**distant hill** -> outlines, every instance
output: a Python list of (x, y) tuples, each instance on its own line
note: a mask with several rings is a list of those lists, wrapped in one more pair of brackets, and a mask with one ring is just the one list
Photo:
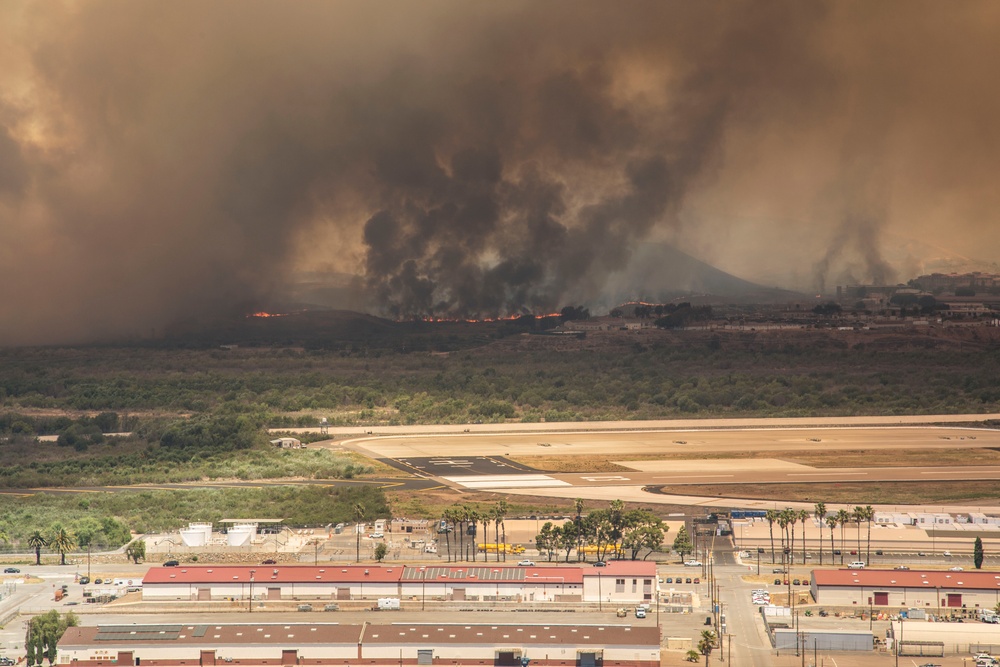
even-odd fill
[(626, 270), (615, 274), (608, 280), (603, 302), (613, 305), (636, 299), (661, 302), (692, 296), (702, 297), (701, 301), (715, 300), (744, 303), (779, 303), (809, 298), (804, 294), (788, 290), (763, 286), (743, 279), (716, 268), (668, 244), (662, 243), (650, 243), (643, 246), (634, 253)]

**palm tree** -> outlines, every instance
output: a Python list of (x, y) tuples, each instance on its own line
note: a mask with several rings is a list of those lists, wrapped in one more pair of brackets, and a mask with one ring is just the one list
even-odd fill
[(802, 564), (805, 565), (806, 561), (806, 523), (809, 517), (808, 512), (802, 508), (799, 512), (799, 519), (802, 525)]
[(66, 553), (72, 550), (76, 545), (73, 535), (61, 526), (56, 528), (54, 533), (49, 543), (54, 548), (60, 553), (61, 561), (60, 565), (66, 565), (65, 561)]
[(581, 542), (583, 533), (582, 526), (582, 512), (584, 508), (584, 500), (581, 498), (575, 498), (574, 503), (576, 512), (576, 516), (575, 520), (577, 532), (577, 559), (580, 560), (581, 554)]
[(794, 547), (795, 533), (794, 529), (799, 519), (799, 513), (791, 508), (786, 508), (786, 517), (789, 533), (788, 564), (792, 565), (794, 561)]
[(856, 506), (852, 512), (852, 517), (857, 527), (857, 550), (860, 559), (862, 553), (860, 538), (860, 533), (861, 523), (864, 519), (865, 509), (860, 506)]
[(838, 524), (838, 517), (834, 514), (830, 514), (825, 517), (825, 522), (830, 529), (831, 545), (831, 564), (833, 564), (835, 554), (834, 553), (835, 549), (834, 540), (834, 531)]
[(866, 563), (870, 566), (871, 562), (870, 558), (871, 550), (870, 552), (871, 525), (874, 518), (874, 510), (872, 506), (869, 505), (864, 507), (864, 517), (867, 522), (867, 535), (866, 558)]
[(767, 509), (765, 515), (765, 517), (769, 524), (769, 530), (771, 550), (771, 564), (773, 565), (775, 560), (774, 551), (773, 526), (778, 517), (777, 511), (773, 509)]
[(845, 549), (844, 526), (851, 521), (851, 514), (843, 508), (838, 511), (836, 516), (840, 527), (841, 537), (841, 565), (843, 565), (844, 556), (843, 552)]
[(709, 659), (711, 653), (716, 643), (716, 636), (714, 632), (710, 630), (704, 630), (701, 634), (701, 638), (698, 644), (698, 649), (705, 657), (706, 667), (708, 667)]
[(36, 566), (40, 566), (40, 552), (43, 547), (48, 546), (48, 540), (44, 537), (40, 531), (36, 530), (28, 537), (27, 544), (35, 551), (36, 559)]
[(823, 563), (823, 556), (822, 551), (823, 547), (822, 528), (825, 522), (826, 508), (825, 503), (821, 502), (816, 502), (814, 509), (814, 514), (819, 524), (820, 533), (819, 548), (819, 562), (821, 566)]
[(360, 562), (360, 539), (362, 527), (362, 521), (365, 515), (365, 508), (362, 503), (355, 504), (353, 509), (356, 521), (355, 531), (356, 529), (356, 562)]
[[(506, 515), (509, 511), (509, 505), (506, 499), (501, 498), (497, 504), (502, 537), (502, 542), (506, 544), (505, 519)], [(504, 561), (506, 561), (506, 550), (504, 553)]]

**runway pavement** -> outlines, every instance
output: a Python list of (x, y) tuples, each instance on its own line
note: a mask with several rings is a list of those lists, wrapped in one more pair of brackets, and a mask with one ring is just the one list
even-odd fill
[[(441, 433), (404, 436), (374, 436), (343, 441), (336, 445), (362, 452), (420, 476), (433, 478), (454, 488), (567, 498), (611, 499), (617, 498), (650, 503), (752, 507), (773, 505), (769, 502), (658, 494), (659, 487), (712, 484), (808, 484), (859, 482), (1000, 480), (1000, 466), (947, 466), (818, 468), (777, 458), (701, 458), (708, 454), (751, 455), (756, 452), (799, 454), (811, 451), (957, 449), (1000, 448), (1000, 431), (962, 426), (871, 426), (794, 428), (760, 424), (758, 419), (752, 428), (696, 429), (555, 431), (543, 433)], [(632, 470), (588, 473), (552, 473), (524, 465), (533, 457), (600, 457)], [(614, 461), (608, 452), (623, 452), (648, 458), (638, 461)], [(685, 459), (655, 459), (657, 454), (676, 456), (679, 452)]]

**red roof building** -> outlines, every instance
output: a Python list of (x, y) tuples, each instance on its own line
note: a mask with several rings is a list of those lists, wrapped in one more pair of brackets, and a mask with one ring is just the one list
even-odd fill
[(813, 597), (818, 603), (839, 606), (868, 606), (933, 609), (966, 608), (994, 608), (1000, 601), (1000, 573), (988, 572), (876, 570), (872, 569), (839, 569), (835, 570), (814, 570), (811, 585)]

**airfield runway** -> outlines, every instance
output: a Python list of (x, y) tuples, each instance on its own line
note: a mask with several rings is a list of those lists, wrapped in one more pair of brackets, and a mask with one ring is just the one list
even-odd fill
[[(733, 484), (765, 484), (862, 482), (1000, 480), (1000, 465), (981, 465), (890, 467), (815, 467), (775, 457), (786, 451), (789, 456), (816, 451), (955, 449), (967, 450), (1000, 448), (1000, 431), (956, 426), (929, 426), (777, 428), (722, 429), (598, 430), (599, 424), (589, 424), (590, 431), (556, 431), (537, 433), (441, 433), (424, 435), (368, 437), (338, 443), (423, 477), (460, 489), (568, 498), (579, 497), (594, 499), (622, 498), (636, 502), (703, 505), (756, 506), (764, 501), (755, 501), (667, 495), (651, 492), (664, 485)], [(533, 468), (527, 464), (531, 456), (600, 458), (629, 469), (625, 471), (557, 473)], [(701, 458), (730, 454), (743, 456), (765, 451), (775, 458)], [(618, 460), (614, 453), (642, 456), (643, 460)]]

